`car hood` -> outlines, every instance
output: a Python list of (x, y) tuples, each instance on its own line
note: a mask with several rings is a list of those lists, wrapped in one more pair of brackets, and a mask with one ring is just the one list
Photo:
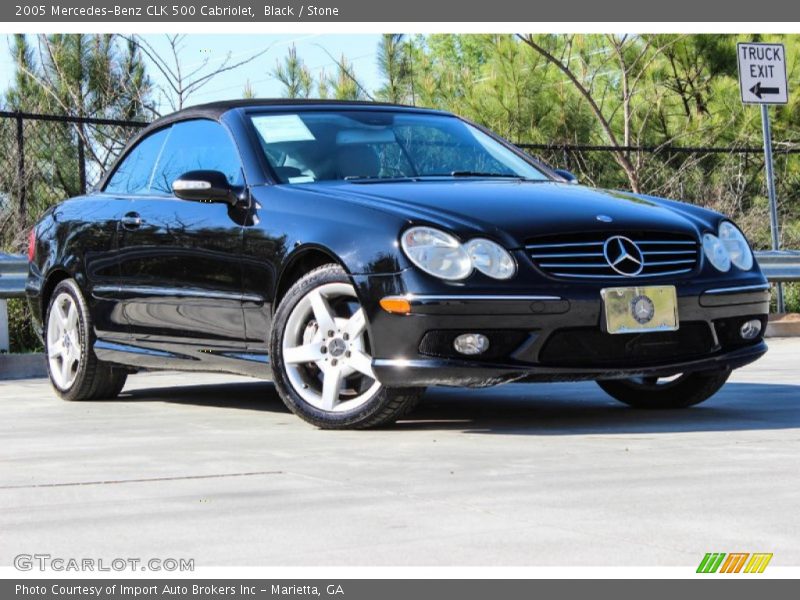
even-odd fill
[(441, 181), (413, 181), (356, 183), (343, 181), (296, 185), (292, 187), (396, 213), (411, 222), (422, 222), (443, 226), (459, 234), (474, 234), (475, 230), (504, 240), (509, 247), (522, 247), (529, 238), (547, 234), (595, 231), (621, 232), (647, 231), (684, 233), (696, 236), (700, 227), (714, 228), (708, 217), (714, 214), (709, 211), (682, 210), (682, 205), (649, 197), (554, 182), (531, 182), (511, 180), (445, 180)]

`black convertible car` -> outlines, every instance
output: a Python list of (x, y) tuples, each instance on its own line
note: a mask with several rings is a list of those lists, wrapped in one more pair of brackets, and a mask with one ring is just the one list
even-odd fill
[(370, 427), (392, 422), (413, 408), (427, 385), (487, 386), (514, 381), (594, 380), (613, 397), (636, 407), (684, 407), (704, 401), (722, 386), (733, 369), (754, 361), (767, 350), (763, 338), (770, 290), (741, 231), (722, 215), (699, 207), (653, 197), (579, 187), (571, 174), (547, 167), (481, 127), (443, 111), (354, 102), (246, 100), (188, 108), (151, 124), (136, 137), (93, 193), (68, 200), (49, 210), (30, 233), (28, 293), (45, 341), (52, 383), (59, 396), (72, 401), (111, 398), (120, 392), (128, 375), (144, 368), (231, 372), (272, 379), (286, 405), (303, 419), (325, 428)]

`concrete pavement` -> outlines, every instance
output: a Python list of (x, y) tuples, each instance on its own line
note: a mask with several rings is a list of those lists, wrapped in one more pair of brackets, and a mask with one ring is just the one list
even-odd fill
[(231, 376), (164, 373), (132, 376), (120, 399), (111, 402), (67, 403), (56, 399), (45, 380), (0, 381), (0, 565), (10, 565), (15, 554), (43, 552), (65, 557), (191, 557), (197, 566), (244, 565), (696, 565), (706, 552), (774, 552), (773, 565), (800, 565), (800, 340), (775, 339), (766, 358), (736, 373), (726, 387), (706, 404), (685, 411), (635, 411), (613, 401), (592, 383), (513, 385), (483, 390), (441, 389), (429, 391), (419, 410), (391, 430), (332, 432), (313, 429), (286, 411), (270, 384)]

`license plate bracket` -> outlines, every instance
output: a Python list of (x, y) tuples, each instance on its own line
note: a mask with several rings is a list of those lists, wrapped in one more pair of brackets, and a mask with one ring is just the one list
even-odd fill
[(675, 286), (634, 286), (632, 287), (622, 287), (606, 288), (601, 290), (604, 311), (606, 332), (612, 334), (625, 334), (664, 331), (674, 331), (679, 329), (677, 295)]

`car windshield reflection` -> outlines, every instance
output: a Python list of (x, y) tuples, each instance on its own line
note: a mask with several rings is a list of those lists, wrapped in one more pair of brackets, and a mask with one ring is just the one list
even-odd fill
[(504, 178), (528, 181), (549, 181), (544, 172), (496, 139), (477, 128), (453, 116), (433, 114), (384, 111), (345, 110), (250, 114), (250, 120), (257, 134), (261, 148), (279, 183), (304, 184), (325, 181), (374, 182), (403, 182), (442, 178)]

